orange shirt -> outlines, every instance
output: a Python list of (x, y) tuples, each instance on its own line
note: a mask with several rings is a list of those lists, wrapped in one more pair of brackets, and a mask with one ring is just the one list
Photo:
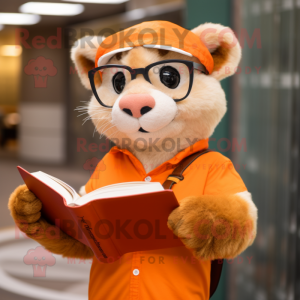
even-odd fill
[[(109, 264), (100, 263), (96, 258), (93, 262), (90, 275), (89, 300), (120, 300), (189, 299), (209, 300), (210, 276), (210, 261), (196, 260), (188, 248), (182, 247), (130, 253), (126, 254), (120, 259)], [(208, 148), (208, 139), (198, 142), (178, 154), (168, 161), (159, 166), (147, 174), (142, 164), (133, 154), (128, 151), (113, 147), (98, 165), (93, 175), (85, 187), (87, 193), (106, 185), (132, 181), (151, 181), (163, 183), (181, 161), (192, 153)], [(187, 196), (214, 195), (228, 195), (242, 192), (247, 190), (242, 180), (234, 168), (232, 162), (221, 154), (216, 152), (210, 152), (200, 157), (183, 172), (184, 180), (173, 186), (173, 190), (179, 202)]]

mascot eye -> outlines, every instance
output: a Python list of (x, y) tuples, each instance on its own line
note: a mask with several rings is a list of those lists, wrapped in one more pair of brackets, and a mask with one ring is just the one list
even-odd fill
[(35, 70), (38, 70), (38, 67), (35, 67)]
[(47, 67), (43, 67), (43, 70), (47, 70)]
[(178, 71), (174, 68), (170, 66), (164, 66), (160, 71), (160, 79), (163, 84), (167, 87), (171, 89), (174, 89), (179, 85), (180, 81), (180, 75)]
[(113, 85), (114, 89), (118, 95), (119, 94), (123, 91), (123, 90), (125, 86), (125, 77), (123, 72), (119, 72), (115, 74), (112, 80)]

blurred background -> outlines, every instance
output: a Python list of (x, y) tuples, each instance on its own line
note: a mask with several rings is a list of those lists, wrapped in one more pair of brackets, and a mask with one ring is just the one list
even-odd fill
[[(84, 116), (73, 110), (90, 99), (91, 92), (84, 89), (80, 83), (74, 66), (69, 59), (70, 48), (78, 38), (87, 35), (105, 35), (147, 20), (167, 20), (190, 29), (204, 22), (220, 23), (233, 28), (243, 48), (243, 58), (236, 75), (221, 82), (227, 94), (228, 112), (211, 139), (210, 147), (230, 157), (252, 194), (259, 211), (258, 234), (253, 246), (235, 260), (225, 261), (223, 274), (214, 299), (300, 300), (300, 227), (299, 184), (300, 58), (300, 1), (292, 0), (124, 0), (94, 0), (54, 1), (50, 2), (76, 5), (66, 8), (39, 7), (25, 0), (0, 1), (0, 229), (0, 299), (11, 300), (42, 299), (87, 299), (87, 287), (90, 262), (72, 261), (56, 256), (56, 265), (47, 267), (47, 276), (34, 276), (34, 266), (24, 265), (23, 258), (29, 249), (34, 249), (38, 244), (25, 238), (17, 231), (7, 209), (8, 197), (17, 185), (23, 183), (15, 167), (20, 165), (32, 172), (42, 170), (67, 182), (77, 189), (86, 183), (90, 175), (89, 162), (101, 159), (111, 145), (97, 135), (91, 123), (87, 122), (82, 126)], [(78, 143), (97, 143), (102, 150), (94, 152), (81, 150)], [(35, 64), (39, 70), (31, 68)]]

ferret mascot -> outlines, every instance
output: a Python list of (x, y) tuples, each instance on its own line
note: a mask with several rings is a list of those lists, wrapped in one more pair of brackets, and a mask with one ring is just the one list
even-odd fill
[[(208, 140), (226, 112), (226, 98), (219, 81), (235, 73), (241, 57), (241, 48), (231, 29), (217, 24), (206, 23), (190, 31), (168, 21), (152, 21), (142, 23), (106, 37), (84, 37), (72, 48), (71, 56), (77, 68), (82, 84), (94, 93), (86, 109), (98, 132), (117, 144), (105, 156), (96, 169), (95, 174), (81, 190), (82, 194), (110, 184), (134, 181), (169, 182), (180, 204), (168, 217), (168, 226), (182, 241), (185, 246), (158, 250), (129, 253), (117, 261), (104, 264), (94, 258), (90, 275), (89, 300), (112, 300), (197, 299), (206, 300), (210, 298), (212, 261), (234, 258), (252, 244), (256, 235), (257, 210), (251, 196), (230, 160), (219, 153), (208, 150)], [(11, 214), (20, 229), (51, 252), (68, 257), (87, 259), (94, 257), (90, 248), (61, 231), (59, 239), (51, 239), (37, 234), (53, 225), (48, 223), (41, 212), (42, 202), (24, 185), (18, 187), (12, 194), (9, 200)], [(202, 153), (184, 169), (182, 174), (170, 176), (181, 163), (196, 153)], [(104, 163), (105, 170), (99, 165)]]

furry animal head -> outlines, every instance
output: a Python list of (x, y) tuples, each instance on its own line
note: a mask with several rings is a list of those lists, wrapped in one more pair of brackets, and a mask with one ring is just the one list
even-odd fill
[[(105, 135), (116, 143), (120, 148), (130, 148), (130, 143), (122, 144), (123, 140), (132, 141), (131, 145), (141, 143), (143, 148), (146, 140), (146, 145), (150, 145), (149, 141), (157, 140), (156, 147), (166, 139), (182, 140), (181, 147), (186, 148), (185, 140), (196, 141), (210, 137), (226, 112), (226, 103), (225, 94), (219, 81), (234, 74), (241, 58), (241, 48), (231, 29), (218, 24), (206, 23), (192, 30), (196, 38), (199, 38), (209, 51), (213, 59), (214, 66), (209, 75), (194, 71), (194, 82), (189, 96), (182, 101), (176, 102), (172, 100), (181, 93), (180, 88), (184, 86), (189, 74), (181, 71), (178, 87), (171, 89), (166, 87), (158, 88), (162, 77), (156, 77), (158, 84), (150, 83), (139, 73), (133, 81), (126, 77), (125, 86), (121, 86), (120, 94), (115, 88), (113, 80), (117, 72), (101, 78), (96, 76), (95, 83), (98, 94), (111, 108), (101, 106), (93, 94), (88, 106), (87, 110), (98, 132)], [(138, 46), (117, 53), (108, 60), (107, 64), (125, 65), (134, 68), (144, 68), (151, 64), (164, 60), (176, 59), (195, 62), (200, 64), (199, 58), (195, 56), (188, 56), (182, 53), (160, 49)], [(87, 36), (78, 42), (72, 50), (72, 58), (78, 70), (79, 75), (83, 84), (86, 88), (91, 89), (87, 72), (95, 67), (95, 61), (97, 50), (102, 39), (98, 37), (89, 38), (90, 42), (85, 43)], [(147, 151), (147, 146), (143, 149)]]

